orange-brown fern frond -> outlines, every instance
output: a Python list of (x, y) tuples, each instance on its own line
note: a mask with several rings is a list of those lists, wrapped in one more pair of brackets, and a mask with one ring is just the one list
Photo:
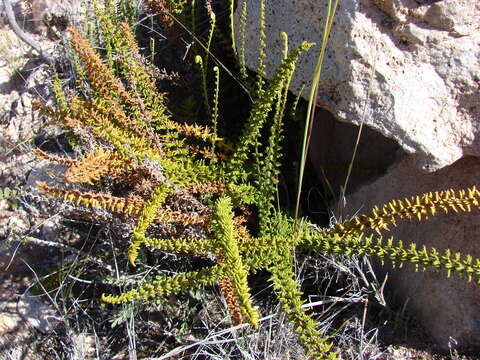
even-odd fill
[(218, 281), (219, 285), (226, 302), (227, 307), (229, 311), (232, 323), (235, 326), (243, 323), (243, 318), (239, 303), (236, 297), (234, 289), (231, 280), (227, 277), (225, 277)]
[(433, 193), (431, 192), (423, 195), (401, 200), (395, 200), (383, 205), (381, 210), (378, 206), (374, 207), (370, 213), (353, 218), (352, 220), (337, 224), (331, 229), (324, 230), (324, 234), (337, 234), (341, 236), (357, 236), (368, 230), (374, 230), (380, 233), (380, 230), (389, 230), (388, 225), (396, 226), (396, 219), (407, 219), (416, 218), (419, 220), (426, 219), (430, 215), (434, 215), (440, 210), (448, 214), (448, 209), (458, 212), (458, 210), (470, 212), (472, 207), (479, 207), (480, 196), (480, 192), (475, 186), (469, 189), (456, 191), (452, 189)]
[(223, 140), (223, 139), (217, 136), (208, 129), (210, 128), (195, 124), (177, 124), (177, 130), (185, 136), (194, 137), (202, 140), (208, 142), (214, 143)]
[(183, 226), (192, 225), (199, 225), (208, 226), (211, 220), (209, 216), (205, 215), (189, 214), (178, 211), (173, 210), (167, 206), (164, 208), (162, 208), (157, 211), (157, 215), (154, 220), (156, 222), (162, 221), (171, 222), (180, 222)]
[[(151, 123), (152, 115), (146, 110), (142, 100), (126, 90), (122, 83), (102, 61), (100, 57), (83, 38), (78, 30), (74, 29), (70, 29), (71, 39), (72, 46), (84, 63), (88, 73), (89, 80), (92, 85), (100, 94), (102, 98), (97, 98), (96, 107), (109, 115), (111, 122), (119, 127), (124, 131), (134, 134), (139, 138), (144, 138), (149, 140), (150, 146), (157, 145), (156, 138), (147, 125)], [(126, 114), (127, 106), (132, 116)], [(127, 105), (124, 109), (123, 105)]]
[(108, 96), (112, 98), (118, 98), (126, 104), (134, 107), (138, 104), (133, 97), (124, 88), (120, 81), (102, 61), (100, 57), (92, 48), (89, 43), (85, 40), (77, 29), (69, 28), (69, 31), (71, 36), (70, 41), (73, 48), (80, 58), (84, 63), (88, 73), (88, 77), (89, 81), (102, 96)]
[(163, 27), (167, 29), (172, 27), (174, 23), (173, 19), (166, 5), (164, 0), (146, 0), (145, 2), (150, 12), (156, 14), (160, 23)]
[(89, 192), (82, 192), (78, 190), (71, 190), (59, 189), (49, 186), (42, 182), (37, 182), (37, 185), (40, 190), (46, 194), (60, 198), (66, 201), (87, 207), (103, 208), (112, 211), (136, 215), (140, 213), (143, 207), (143, 200), (137, 196), (131, 195), (125, 198), (112, 196), (108, 194), (95, 193)]
[(226, 187), (223, 183), (217, 182), (213, 182), (211, 183), (207, 183), (191, 184), (186, 186), (185, 189), (188, 192), (194, 194), (199, 194), (203, 193), (216, 194), (224, 193), (226, 189)]
[(252, 237), (249, 231), (245, 225), (243, 224), (247, 223), (247, 219), (245, 216), (241, 215), (242, 216), (238, 216), (234, 217), (234, 222), (235, 230), (239, 237), (243, 239), (249, 239)]
[(190, 145), (189, 148), (192, 155), (196, 155), (206, 159), (215, 160), (213, 161), (225, 160), (225, 156), (220, 156), (212, 152), (211, 149), (205, 147), (193, 145)]
[[(130, 195), (126, 197), (117, 197), (107, 194), (87, 192), (82, 192), (78, 190), (70, 190), (60, 189), (49, 186), (42, 182), (38, 182), (37, 185), (42, 192), (49, 195), (57, 197), (69, 202), (86, 207), (104, 208), (111, 211), (135, 215), (140, 215), (144, 205), (144, 200), (135, 195)], [(180, 223), (184, 226), (191, 225), (199, 225), (208, 226), (211, 218), (207, 215), (188, 214), (173, 210), (168, 207), (158, 209), (154, 221), (157, 222), (176, 222)]]
[[(232, 282), (228, 277), (224, 277), (218, 281), (221, 291), (224, 296), (231, 320), (233, 325), (238, 325), (243, 322), (243, 318), (241, 309), (237, 298), (235, 292)], [(223, 265), (223, 256), (218, 251), (216, 255), (218, 265)]]
[(44, 159), (48, 160), (48, 161), (68, 166), (75, 166), (79, 160), (59, 156), (55, 155), (49, 154), (37, 148), (38, 149), (33, 149), (32, 152), (37, 156)]
[(76, 162), (65, 172), (64, 177), (66, 181), (73, 183), (82, 183), (93, 184), (94, 181), (99, 180), (101, 176), (110, 176), (115, 177), (123, 170), (128, 170), (130, 167), (130, 163), (122, 158), (117, 154), (109, 150), (98, 148), (89, 154)]

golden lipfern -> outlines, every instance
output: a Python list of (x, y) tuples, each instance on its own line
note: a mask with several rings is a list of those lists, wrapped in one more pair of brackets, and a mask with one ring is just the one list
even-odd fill
[[(39, 189), (44, 193), (87, 208), (99, 208), (122, 214), (134, 224), (127, 255), (132, 267), (139, 263), (139, 252), (145, 248), (212, 258), (213, 265), (148, 283), (120, 294), (103, 294), (101, 300), (112, 304), (151, 299), (208, 285), (219, 284), (234, 324), (246, 322), (258, 327), (259, 314), (255, 306), (248, 283), (248, 276), (261, 270), (268, 270), (274, 291), (307, 350), (317, 359), (337, 359), (331, 336), (319, 331), (319, 325), (303, 306), (302, 291), (295, 279), (294, 258), (297, 248), (323, 254), (364, 255), (390, 261), (394, 264), (412, 263), (418, 267), (459, 274), (469, 280), (480, 280), (480, 260), (448, 250), (440, 251), (380, 238), (366, 237), (363, 233), (373, 230), (379, 233), (397, 225), (398, 220), (415, 218), (421, 221), (439, 212), (468, 211), (479, 207), (480, 192), (474, 187), (466, 190), (447, 190), (391, 202), (353, 219), (319, 231), (305, 221), (296, 221), (283, 215), (276, 209), (275, 196), (281, 151), (282, 127), (289, 85), (298, 57), (313, 45), (305, 42), (288, 54), (285, 34), (285, 58), (269, 82), (261, 77), (265, 67), (264, 18), (261, 14), (260, 34), (259, 77), (255, 83), (252, 108), (235, 146), (231, 147), (218, 135), (219, 83), (218, 67), (215, 73), (214, 99), (210, 111), (213, 128), (197, 124), (177, 123), (170, 117), (165, 94), (158, 93), (156, 81), (140, 53), (130, 26), (108, 17), (108, 10), (96, 9), (106, 40), (106, 59), (102, 58), (76, 29), (70, 29), (70, 42), (78, 60), (78, 66), (90, 86), (82, 86), (78, 94), (66, 95), (61, 90), (60, 81), (54, 82), (58, 108), (39, 105), (44, 114), (70, 128), (91, 146), (83, 157), (72, 159), (48, 154), (40, 150), (33, 151), (38, 157), (67, 166), (65, 181), (90, 188), (54, 187), (38, 182)], [(162, 22), (172, 27), (172, 14), (188, 3), (148, 0), (147, 5), (156, 12), (164, 11)], [(259, 227), (256, 237), (249, 229)], [(239, 53), (242, 59), (243, 45), (240, 41)], [(207, 88), (205, 80), (202, 88), (207, 95)]]
[(355, 217), (351, 220), (336, 224), (332, 229), (327, 229), (323, 231), (323, 235), (334, 234), (342, 236), (358, 236), (368, 230), (375, 230), (378, 234), (382, 230), (389, 230), (388, 225), (397, 226), (397, 219), (417, 219), (420, 221), (441, 212), (448, 213), (449, 210), (455, 212), (462, 211), (466, 211), (470, 212), (472, 208), (479, 208), (480, 191), (474, 186), (468, 189), (456, 191), (452, 189), (436, 192), (430, 192), (421, 196), (417, 196), (400, 200), (393, 200), (380, 208), (376, 206), (369, 213)]

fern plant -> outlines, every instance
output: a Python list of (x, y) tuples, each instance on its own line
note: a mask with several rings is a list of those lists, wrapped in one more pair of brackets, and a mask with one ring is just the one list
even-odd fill
[[(305, 42), (289, 53), (286, 34), (281, 34), (284, 45), (284, 60), (268, 83), (261, 76), (263, 71), (264, 45), (260, 48), (259, 71), (252, 108), (231, 154), (225, 152), (227, 145), (217, 134), (218, 89), (213, 96), (212, 117), (213, 127), (183, 124), (173, 120), (166, 105), (166, 94), (157, 92), (157, 84), (138, 48), (130, 25), (122, 22), (117, 25), (106, 9), (98, 12), (97, 18), (109, 45), (102, 58), (78, 30), (70, 29), (70, 42), (88, 85), (77, 95), (66, 95), (56, 81), (57, 108), (40, 105), (44, 113), (72, 130), (80, 139), (91, 144), (92, 150), (77, 159), (63, 158), (35, 150), (35, 155), (68, 166), (64, 176), (67, 183), (93, 185), (96, 192), (71, 187), (57, 188), (39, 182), (38, 188), (45, 193), (87, 208), (101, 208), (135, 220), (127, 256), (132, 266), (137, 265), (139, 253), (146, 248), (213, 258), (213, 265), (153, 281), (119, 294), (102, 294), (102, 301), (112, 304), (128, 303), (143, 299), (147, 300), (208, 285), (218, 284), (222, 290), (234, 325), (245, 321), (257, 327), (259, 315), (253, 302), (247, 279), (249, 275), (267, 269), (274, 289), (283, 308), (307, 350), (317, 359), (336, 359), (337, 355), (330, 336), (318, 330), (319, 326), (305, 308), (299, 284), (295, 281), (294, 262), (296, 251), (300, 249), (324, 254), (365, 255), (391, 261), (395, 264), (412, 263), (417, 266), (464, 276), (468, 281), (480, 279), (480, 260), (448, 250), (441, 253), (435, 249), (418, 248), (413, 244), (405, 247), (402, 242), (363, 234), (369, 230), (386, 231), (400, 220), (414, 218), (421, 220), (440, 211), (468, 211), (479, 206), (480, 192), (475, 188), (457, 191), (449, 190), (392, 202), (354, 219), (320, 231), (305, 220), (295, 220), (281, 213), (274, 202), (280, 167), (282, 128), (288, 88), (297, 60), (313, 44)], [(258, 207), (258, 231), (253, 231), (247, 215), (255, 209), (252, 204)], [(113, 183), (107, 192), (98, 192), (106, 182)], [(173, 6), (174, 2), (158, 2), (164, 5)], [(198, 194), (210, 194), (206, 201)], [(264, 36), (261, 24), (261, 43)]]

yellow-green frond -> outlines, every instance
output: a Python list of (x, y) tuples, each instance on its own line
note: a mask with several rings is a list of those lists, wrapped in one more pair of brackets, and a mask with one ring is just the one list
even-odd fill
[(389, 225), (397, 226), (397, 219), (416, 219), (420, 220), (427, 219), (429, 215), (434, 215), (441, 210), (446, 213), (450, 210), (455, 212), (462, 211), (471, 211), (472, 208), (479, 208), (480, 192), (475, 186), (465, 190), (464, 189), (456, 191), (452, 189), (436, 192), (430, 192), (420, 196), (416, 196), (402, 200), (393, 200), (380, 208), (375, 206), (370, 213), (358, 216), (349, 221), (337, 224), (331, 229), (327, 229), (322, 232), (326, 235), (329, 234), (336, 234), (342, 236), (357, 236), (368, 230), (374, 230), (379, 233), (382, 230), (388, 230)]

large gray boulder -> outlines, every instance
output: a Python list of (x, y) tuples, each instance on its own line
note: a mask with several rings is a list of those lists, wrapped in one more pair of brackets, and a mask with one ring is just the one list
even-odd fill
[[(416, 154), (417, 166), (430, 172), (448, 165), (466, 155), (480, 155), (480, 106), (479, 102), (480, 60), (480, 2), (467, 0), (422, 1), (405, 0), (340, 0), (323, 68), (317, 102), (340, 120), (357, 124), (365, 117), (365, 124), (389, 138), (393, 138), (406, 152)], [(288, 33), (290, 50), (305, 40), (321, 43), (327, 1), (309, 0), (266, 0), (267, 72), (270, 76), (282, 57), (280, 31)], [(258, 64), (259, 0), (248, 0), (248, 21), (246, 35), (246, 63), (253, 70)], [(301, 59), (290, 88), (295, 92), (303, 82), (310, 84), (318, 52), (318, 45)], [(240, 15), (243, 1), (239, 1), (236, 13), (237, 41), (238, 45)], [(364, 105), (370, 87), (370, 99), (365, 109)], [(369, 81), (373, 70), (373, 80)]]

